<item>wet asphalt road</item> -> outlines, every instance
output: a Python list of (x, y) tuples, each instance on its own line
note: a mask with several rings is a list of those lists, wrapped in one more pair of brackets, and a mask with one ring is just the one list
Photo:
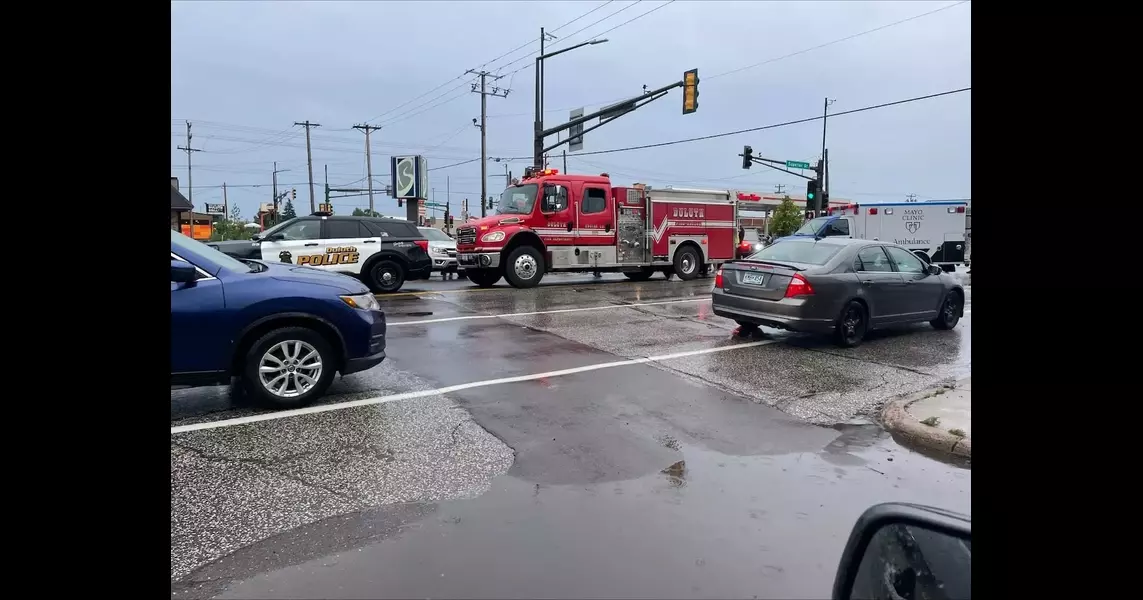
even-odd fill
[[(321, 406), (371, 399), (362, 406), (172, 434), (172, 596), (183, 598), (628, 597), (827, 598), (838, 558), (852, 524), (865, 507), (889, 500), (927, 503), (970, 514), (970, 472), (903, 449), (866, 417), (886, 397), (970, 374), (971, 290), (965, 319), (950, 333), (920, 325), (873, 335), (862, 347), (842, 351), (826, 340), (772, 331), (750, 341), (732, 338), (733, 323), (710, 314), (709, 280), (632, 283), (609, 274), (601, 281), (576, 276), (550, 277), (536, 290), (475, 289), (465, 281), (418, 282), (382, 300), (389, 318), (389, 360), (372, 370), (338, 380)], [(226, 387), (172, 391), (172, 427), (217, 422), (263, 413), (232, 402)]]

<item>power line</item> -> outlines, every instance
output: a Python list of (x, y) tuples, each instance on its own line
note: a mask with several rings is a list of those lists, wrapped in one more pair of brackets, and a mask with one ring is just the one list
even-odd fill
[[(711, 76), (704, 76), (704, 81), (736, 73), (783, 60), (876, 32), (943, 11), (967, 3), (968, 0), (959, 2), (907, 18), (833, 40), (811, 47), (806, 48), (787, 54)], [(581, 105), (608, 105), (628, 98), (630, 95), (602, 101), (581, 103)], [(534, 116), (531, 112), (489, 115), (488, 118), (500, 118), (522, 116)], [(544, 113), (562, 113), (579, 107), (569, 107), (559, 109), (545, 110)]]
[(753, 64), (710, 76), (704, 76), (705, 81), (751, 69), (812, 51), (816, 50), (882, 30), (940, 12), (968, 3), (968, 0), (962, 1), (891, 23), (834, 40), (815, 46)]
[[(428, 95), (457, 81), (465, 78), (466, 72), (406, 102), (365, 121), (374, 121), (410, 104)], [(509, 54), (511, 54), (532, 43), (532, 40), (522, 46), (515, 49), (481, 65), (480, 68), (498, 60)], [(430, 103), (439, 98), (449, 94), (455, 90), (466, 86), (463, 82), (461, 85), (454, 88), (441, 94), (432, 100), (425, 102)], [(560, 26), (561, 28), (602, 7), (598, 7)], [(611, 2), (608, 2), (603, 5), (605, 6)]]
[[(821, 115), (812, 117), (757, 127), (722, 133), (657, 143), (614, 149), (589, 152), (578, 152), (576, 156), (583, 156), (614, 153), (660, 147), (712, 139), (777, 128), (816, 121), (825, 118)], [(830, 119), (842, 116), (930, 99), (970, 91), (972, 87), (967, 87), (958, 89), (869, 106), (831, 114)], [(528, 157), (519, 157), (512, 160), (523, 160)]]

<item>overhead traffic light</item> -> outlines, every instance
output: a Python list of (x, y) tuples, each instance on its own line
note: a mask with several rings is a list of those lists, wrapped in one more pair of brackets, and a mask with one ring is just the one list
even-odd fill
[(807, 183), (806, 202), (806, 206), (809, 211), (815, 210), (817, 206), (818, 191), (819, 184), (818, 180), (809, 180)]
[(699, 92), (697, 88), (699, 82), (698, 69), (692, 69), (684, 73), (683, 86), (683, 114), (689, 114), (697, 112)]
[(291, 191), (291, 202), (295, 201), (296, 199), (296, 188), (292, 188)]
[(743, 159), (742, 168), (746, 169), (750, 169), (752, 164), (752, 147), (745, 144), (742, 155)]

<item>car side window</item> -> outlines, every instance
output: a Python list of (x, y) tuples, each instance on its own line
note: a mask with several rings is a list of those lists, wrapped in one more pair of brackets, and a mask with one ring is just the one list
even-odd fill
[(886, 249), (896, 264), (899, 271), (905, 273), (921, 274), (925, 272), (925, 266), (918, 257), (912, 253), (900, 248), (894, 247), (887, 247)]
[(855, 270), (862, 272), (892, 272), (892, 266), (882, 246), (872, 246), (861, 250), (859, 253), (854, 265)]
[(320, 239), (321, 222), (315, 219), (302, 221), (292, 224), (284, 228), (278, 233), (282, 235), (284, 240), (288, 241), (303, 240), (315, 240)]
[(844, 219), (839, 219), (830, 224), (829, 229), (826, 236), (850, 236), (850, 229), (848, 220)]
[(598, 188), (586, 188), (581, 203), (581, 214), (592, 214), (606, 211), (607, 204), (606, 191)]
[(325, 237), (328, 239), (342, 239), (364, 237), (369, 237), (368, 233), (361, 228), (358, 221), (330, 219), (326, 221), (326, 233)]
[(362, 221), (361, 223), (368, 231), (371, 237), (390, 237), (390, 233), (383, 228), (381, 223), (373, 221)]

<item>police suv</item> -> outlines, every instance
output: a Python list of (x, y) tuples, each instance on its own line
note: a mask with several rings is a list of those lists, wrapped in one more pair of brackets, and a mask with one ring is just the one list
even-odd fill
[(428, 253), (428, 241), (412, 222), (400, 219), (335, 215), (319, 212), (283, 222), (248, 240), (215, 242), (206, 244), (234, 257), (295, 264), (353, 276), (361, 280), (375, 293), (390, 293), (398, 291), (406, 280), (428, 279), (432, 272), (432, 261)]

